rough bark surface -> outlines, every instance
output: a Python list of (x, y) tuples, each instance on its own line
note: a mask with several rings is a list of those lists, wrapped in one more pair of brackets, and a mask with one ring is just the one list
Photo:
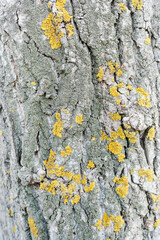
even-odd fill
[[(160, 80), (159, 76), (160, 66), (160, 0), (144, 0), (142, 11), (134, 8), (131, 0), (122, 0), (128, 10), (121, 10), (119, 5), (122, 1), (106, 0), (67, 0), (65, 7), (72, 17), (71, 22), (74, 27), (74, 34), (70, 37), (65, 36), (61, 38), (62, 46), (56, 50), (52, 49), (41, 28), (42, 22), (52, 10), (48, 9), (48, 2), (37, 0), (9, 0), (0, 0), (0, 140), (0, 240), (24, 240), (37, 239), (33, 234), (28, 223), (28, 217), (34, 220), (35, 225), (38, 230), (38, 239), (43, 240), (101, 240), (109, 239), (114, 240), (160, 240), (160, 227), (154, 227), (155, 222), (160, 218), (159, 202), (152, 199), (151, 194), (157, 197), (160, 193), (160, 118), (159, 114), (160, 106)], [(91, 182), (95, 182), (95, 190), (86, 193), (81, 185), (76, 192), (80, 195), (80, 200), (76, 205), (69, 202), (65, 204), (60, 194), (55, 195), (44, 190), (40, 190), (40, 175), (47, 172), (43, 162), (48, 158), (50, 149), (57, 153), (56, 158), (56, 163), (75, 174), (87, 175), (87, 179)], [(126, 124), (131, 126), (131, 132), (136, 132), (136, 143), (131, 143), (128, 138), (115, 140), (123, 146), (124, 161), (118, 163), (117, 156), (105, 147), (111, 143), (105, 139), (101, 142), (101, 131), (108, 135), (113, 131), (117, 131), (121, 126), (124, 131)], [(108, 228), (102, 225), (100, 231), (95, 225), (99, 219), (102, 219), (105, 212), (110, 216), (122, 216), (124, 223), (119, 232), (115, 233), (113, 221)], [(118, 185), (112, 180), (126, 175), (128, 182), (128, 192), (125, 198), (120, 197), (115, 190)], [(127, 96), (125, 88), (119, 88), (121, 104), (115, 102), (116, 98), (111, 95), (109, 89), (121, 82), (126, 86), (130, 84), (134, 88)], [(149, 109), (138, 104), (139, 94), (135, 91), (139, 86), (148, 92), (151, 105)], [(53, 126), (56, 122), (55, 115), (58, 111), (64, 124), (62, 138), (53, 135)], [(122, 75), (111, 74), (107, 66), (109, 61), (117, 62), (123, 71)], [(147, 181), (146, 177), (139, 177), (139, 170), (143, 168), (153, 170), (154, 174), (153, 181)], [(59, 154), (66, 146), (72, 146), (72, 154), (66, 158)], [(147, 136), (150, 127), (155, 127), (155, 138), (151, 141)], [(121, 121), (113, 121), (109, 114), (118, 112), (121, 116)], [(104, 71), (103, 81), (99, 81), (96, 76), (101, 66)], [(83, 123), (78, 125), (75, 121), (75, 116), (83, 114)], [(96, 165), (93, 169), (88, 169), (87, 165), (90, 160)], [(144, 41), (148, 36), (151, 40), (151, 44), (147, 45)], [(68, 114), (61, 109), (68, 109)], [(51, 1), (52, 6), (57, 1)], [(135, 168), (133, 174), (129, 171)], [(30, 84), (35, 81), (36, 85)]]

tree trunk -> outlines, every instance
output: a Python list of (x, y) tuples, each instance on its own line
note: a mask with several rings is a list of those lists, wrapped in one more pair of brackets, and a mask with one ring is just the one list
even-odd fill
[(160, 90), (160, 80), (159, 76), (160, 66), (160, 0), (128, 0), (120, 1), (108, 0), (104, 1), (86, 0), (60, 0), (42, 1), (38, 0), (12, 1), (1, 0), (0, 7), (0, 77), (0, 157), (1, 161), (0, 182), (0, 240), (28, 240), (32, 239), (47, 240), (107, 240), (160, 240), (160, 211), (159, 207), (160, 197), (160, 130), (159, 126)]

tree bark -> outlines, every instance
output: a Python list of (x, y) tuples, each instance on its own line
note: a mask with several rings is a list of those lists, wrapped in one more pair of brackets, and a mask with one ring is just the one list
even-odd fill
[[(87, 0), (47, 1), (34, 0), (14, 1), (0, 0), (0, 7), (0, 77), (0, 163), (0, 240), (28, 240), (32, 239), (47, 240), (96, 240), (100, 239), (123, 240), (160, 240), (160, 209), (158, 209), (160, 202), (160, 118), (159, 114), (160, 104), (160, 80), (159, 76), (160, 66), (160, 2), (156, 0), (144, 0), (144, 2), (131, 0), (118, 1), (110, 0), (103, 1)], [(55, 25), (56, 30), (63, 34), (58, 43), (62, 46), (53, 47), (45, 35), (42, 25), (50, 12), (54, 20), (60, 20), (60, 24)], [(69, 184), (73, 184), (75, 188), (67, 197)], [(53, 190), (49, 190), (54, 180), (59, 181)], [(73, 32), (66, 29), (73, 26)], [(71, 19), (65, 20), (69, 15)], [(52, 151), (56, 153), (54, 158)], [(67, 178), (67, 174), (73, 175)]]

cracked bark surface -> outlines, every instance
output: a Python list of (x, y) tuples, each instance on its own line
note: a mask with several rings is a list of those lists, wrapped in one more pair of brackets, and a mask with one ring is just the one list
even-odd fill
[[(142, 11), (134, 8), (131, 0), (122, 1), (127, 7), (127, 11), (121, 11), (119, 7), (120, 1), (71, 0), (67, 0), (66, 9), (73, 17), (71, 21), (74, 27), (74, 33), (72, 37), (62, 37), (62, 47), (53, 51), (41, 28), (42, 21), (49, 15), (48, 2), (37, 0), (13, 1), (0, 0), (0, 20), (1, 24), (0, 35), (0, 129), (0, 196), (0, 240), (27, 240), (36, 239), (31, 232), (28, 223), (28, 217), (34, 218), (40, 240), (94, 240), (110, 238), (112, 240), (160, 240), (160, 227), (153, 227), (155, 221), (160, 218), (160, 210), (154, 210), (160, 203), (153, 201), (151, 194), (160, 195), (160, 130), (159, 126), (160, 118), (159, 114), (160, 106), (160, 27), (160, 2), (156, 0), (144, 0)], [(97, 192), (80, 192), (80, 202), (74, 205), (70, 203), (64, 204), (61, 197), (39, 189), (41, 173), (45, 171), (43, 163), (48, 158), (50, 149), (58, 153), (68, 145), (72, 147), (72, 154), (65, 160), (59, 154), (56, 159), (57, 163), (75, 174), (86, 174), (90, 181), (95, 181)], [(148, 92), (151, 103), (151, 109), (143, 108), (137, 104), (137, 97), (135, 89), (128, 97), (120, 88), (122, 104), (126, 104), (125, 108), (116, 104), (114, 99), (109, 93), (109, 88), (113, 86), (112, 77), (109, 71), (105, 71), (103, 81), (99, 82), (96, 76), (101, 66), (107, 66), (108, 61), (116, 61), (124, 67), (122, 77), (114, 77), (116, 83), (130, 84), (135, 88), (142, 87)], [(124, 146), (125, 162), (118, 162), (117, 157), (107, 150), (108, 141), (101, 141), (101, 129), (109, 135), (111, 131), (116, 131), (120, 126), (124, 129), (125, 124), (131, 125), (132, 129), (137, 132), (137, 143), (131, 144), (127, 139), (118, 141)], [(97, 229), (94, 224), (103, 217), (104, 211), (115, 216), (121, 215), (124, 221), (124, 225), (118, 233), (114, 232), (113, 225), (108, 228)], [(123, 199), (115, 192), (116, 186), (112, 179), (123, 175), (128, 176), (129, 188), (127, 196)], [(56, 112), (60, 112), (64, 122), (63, 138), (53, 137), (53, 126)], [(154, 182), (148, 182), (143, 178), (139, 177), (138, 172), (141, 168), (154, 170)], [(148, 130), (153, 126), (155, 127), (156, 135), (152, 142), (147, 139)], [(118, 111), (121, 115), (123, 120), (113, 122), (109, 114)], [(75, 122), (75, 115), (83, 114), (83, 124), (78, 126)], [(91, 170), (86, 168), (89, 160), (95, 161), (95, 168)], [(147, 46), (144, 42), (148, 35), (151, 39), (151, 44)], [(62, 113), (60, 109), (67, 109), (69, 114)], [(9, 208), (12, 208), (13, 216), (9, 216)], [(131, 176), (130, 172), (132, 168), (137, 169)], [(32, 81), (36, 82), (36, 86), (31, 85)], [(11, 230), (15, 225), (16, 231)], [(133, 153), (129, 148), (134, 148)], [(94, 135), (96, 140), (92, 141)]]

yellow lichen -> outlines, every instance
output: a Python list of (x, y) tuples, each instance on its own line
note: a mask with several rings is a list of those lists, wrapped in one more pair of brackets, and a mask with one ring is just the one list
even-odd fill
[(117, 84), (118, 89), (119, 88), (121, 88), (125, 87), (125, 84), (124, 83), (121, 83)]
[(151, 142), (155, 137), (155, 127), (151, 127), (148, 132), (147, 137), (147, 139), (148, 137)]
[(35, 86), (36, 85), (38, 85), (33, 81), (30, 83)]
[(130, 151), (134, 151), (134, 149), (132, 148), (130, 148)]
[(92, 140), (93, 141), (97, 140), (96, 139), (93, 135)]
[(101, 230), (102, 221), (103, 220), (99, 219), (96, 224), (93, 225), (96, 226), (98, 230)]
[(70, 146), (66, 146), (65, 149), (65, 151), (61, 151), (61, 156), (65, 157), (65, 158), (70, 155), (71, 155), (72, 151), (72, 148)]
[(121, 101), (122, 100), (118, 99), (116, 101), (117, 105), (119, 105)]
[(104, 213), (103, 218), (103, 226), (105, 227), (109, 227), (111, 223), (111, 219), (110, 218), (107, 214), (108, 213)]
[(145, 44), (148, 45), (150, 45), (151, 41), (151, 40), (148, 36), (145, 40)]
[(116, 74), (119, 78), (123, 73), (124, 72), (120, 69), (118, 69), (118, 72), (117, 70)]
[(63, 130), (63, 121), (62, 123), (60, 115), (58, 112), (55, 114), (55, 119), (56, 117), (57, 121), (53, 126), (53, 135), (58, 136), (56, 137), (62, 138), (62, 134), (61, 133)]
[(142, 10), (143, 5), (143, 1), (141, 0), (132, 0), (132, 5), (138, 10)]
[[(114, 66), (113, 67), (113, 62), (111, 61), (109, 61), (108, 64), (110, 71), (112, 74), (115, 73), (116, 70)], [(117, 64), (116, 65), (117, 67)]]
[(109, 115), (112, 119), (112, 120), (116, 121), (121, 120), (121, 115), (117, 112), (116, 114), (112, 113)]
[(87, 181), (86, 175), (84, 175), (82, 181), (81, 179), (81, 184), (84, 185), (86, 185)]
[(67, 23), (66, 28), (68, 32), (68, 35), (69, 37), (73, 35), (73, 30), (74, 28), (72, 24), (68, 24)]
[(159, 219), (154, 223), (153, 227), (158, 227), (160, 224), (160, 219)]
[(103, 71), (101, 67), (100, 66), (98, 74), (96, 75), (99, 81), (102, 81), (104, 74), (103, 76)]
[(109, 90), (110, 92), (110, 96), (111, 95), (115, 97), (119, 97), (120, 95), (121, 94), (117, 92), (117, 86), (113, 86), (115, 87), (111, 87)]
[(62, 113), (63, 112), (67, 114), (69, 114), (69, 111), (66, 109), (62, 109)]
[(149, 94), (145, 91), (144, 90), (142, 87), (140, 87), (136, 89), (137, 93), (141, 94), (140, 95), (140, 99), (138, 99), (138, 104), (141, 106), (148, 108), (152, 107), (151, 106), (150, 100), (147, 98)]
[(135, 168), (134, 168), (130, 170), (130, 174), (133, 175), (133, 173), (135, 170)]
[(85, 192), (93, 191), (93, 190), (95, 187), (95, 182), (90, 183), (90, 186), (85, 186), (84, 188)]
[(149, 169), (145, 170), (144, 169), (140, 169), (139, 172), (139, 176), (145, 178), (146, 177), (147, 178), (147, 182), (149, 182), (153, 181), (154, 175), (154, 174), (153, 170)]
[(118, 184), (122, 184), (122, 186), (120, 186), (115, 189), (117, 193), (118, 194), (123, 198), (125, 198), (128, 192), (128, 184), (127, 177), (123, 176), (124, 177), (120, 178), (115, 177), (113, 181), (117, 183)]
[(73, 204), (77, 204), (80, 200), (80, 196), (79, 195), (75, 195), (73, 200), (71, 200), (72, 205)]
[(28, 217), (28, 221), (30, 229), (32, 233), (35, 238), (38, 238), (38, 230), (35, 224), (33, 219), (29, 218)]
[(118, 68), (119, 66), (119, 65), (116, 61), (115, 63), (115, 68)]
[(122, 11), (123, 11), (127, 10), (126, 6), (122, 3), (120, 3), (119, 6)]
[(123, 148), (121, 144), (117, 142), (111, 142), (108, 146), (109, 151), (113, 152), (112, 153), (116, 155), (116, 154), (120, 154)]
[(83, 120), (83, 115), (77, 115), (75, 118), (75, 122), (80, 125), (82, 124)]
[(154, 202), (159, 202), (160, 200), (160, 196), (159, 194), (157, 198), (154, 194), (151, 194), (151, 196)]
[(94, 168), (95, 166), (93, 161), (89, 161), (88, 165), (87, 166), (88, 169)]
[[(52, 49), (56, 49), (60, 47), (61, 47), (61, 39), (64, 35), (64, 34), (61, 30), (61, 24), (70, 22), (71, 18), (73, 17), (69, 15), (69, 14), (64, 7), (65, 3), (66, 5), (66, 0), (57, 0), (56, 2), (56, 6), (57, 12), (53, 14), (51, 12), (45, 20), (43, 20), (42, 25), (41, 27), (44, 32), (45, 30), (45, 34), (50, 41), (51, 47)], [(73, 26), (68, 24), (66, 26), (67, 31), (69, 32), (69, 36), (71, 36), (73, 31)], [(51, 8), (50, 2), (48, 6)]]
[(124, 130), (124, 132), (126, 136), (130, 142), (131, 143), (136, 143), (137, 142), (136, 133), (137, 132), (129, 132), (128, 130)]
[(124, 161), (125, 155), (123, 154), (119, 154), (118, 157), (118, 162), (120, 162)]
[(15, 226), (13, 226), (12, 230), (15, 234), (16, 230)]
[(111, 217), (110, 217), (113, 223), (114, 222), (115, 223), (114, 227), (114, 231), (117, 232), (119, 232), (122, 227), (124, 223), (124, 219), (123, 221), (122, 216), (117, 216), (115, 217), (111, 215)]
[(0, 134), (2, 137), (3, 131), (0, 130)]
[(9, 208), (9, 214), (12, 218), (13, 216), (13, 214), (11, 208)]
[(131, 91), (133, 90), (133, 88), (130, 84), (126, 86), (128, 87), (127, 88)]

